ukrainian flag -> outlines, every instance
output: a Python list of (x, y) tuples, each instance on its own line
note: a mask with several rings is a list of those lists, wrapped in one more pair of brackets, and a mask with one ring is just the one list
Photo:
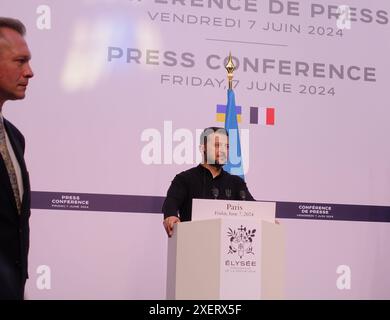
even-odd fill
[[(225, 123), (226, 119), (226, 112), (227, 106), (218, 104), (216, 110), (216, 121)], [(242, 110), (241, 106), (236, 106), (237, 120), (238, 123), (241, 123), (242, 117)]]

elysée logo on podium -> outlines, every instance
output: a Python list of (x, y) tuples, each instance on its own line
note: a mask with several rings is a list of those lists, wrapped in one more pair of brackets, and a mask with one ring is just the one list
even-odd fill
[[(230, 200), (193, 199), (192, 206), (192, 221), (200, 220), (221, 219), (221, 237), (220, 242), (224, 247), (221, 252), (221, 262), (223, 270), (223, 277), (229, 277), (228, 274), (252, 273), (254, 278), (259, 271), (258, 260), (259, 262), (258, 246), (259, 238), (255, 236), (260, 220), (275, 224), (275, 216), (276, 202), (270, 202), (244, 201)], [(234, 276), (228, 281), (233, 281)]]
[(253, 238), (255, 237), (256, 229), (248, 229), (242, 225), (236, 229), (229, 228), (227, 235), (230, 241), (228, 254), (238, 255), (241, 260), (245, 255), (254, 255), (253, 244)]
[(256, 222), (252, 220), (250, 221), (246, 220), (247, 223), (233, 219), (225, 219), (222, 223), (221, 245), (223, 242), (225, 248), (221, 254), (222, 267), (225, 273), (239, 273), (256, 272), (258, 257), (256, 245)]
[(245, 201), (227, 200), (193, 199), (192, 206), (192, 221), (213, 219), (220, 218), (228, 218), (251, 219), (267, 221), (273, 223), (275, 222), (275, 214), (276, 202)]

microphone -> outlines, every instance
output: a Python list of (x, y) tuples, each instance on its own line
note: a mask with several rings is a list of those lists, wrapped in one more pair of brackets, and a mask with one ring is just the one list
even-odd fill
[(210, 190), (212, 191), (212, 195), (214, 196), (214, 199), (217, 199), (219, 194), (219, 192), (218, 188), (214, 187)]
[(240, 198), (240, 200), (244, 200), (242, 201), (246, 200), (246, 192), (244, 190), (240, 190), (239, 194)]

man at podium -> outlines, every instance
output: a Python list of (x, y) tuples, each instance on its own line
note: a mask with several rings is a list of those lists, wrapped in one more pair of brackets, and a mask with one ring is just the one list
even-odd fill
[(167, 192), (166, 198), (163, 204), (162, 211), (164, 214), (164, 219), (163, 224), (168, 236), (172, 236), (174, 224), (183, 221), (191, 221), (192, 199), (214, 199), (254, 201), (255, 200), (249, 191), (244, 180), (223, 170), (223, 166), (227, 161), (229, 146), (229, 139), (227, 130), (219, 127), (210, 127), (203, 130), (200, 139), (200, 144), (199, 149), (202, 155), (202, 163), (195, 167), (177, 174), (173, 180)]

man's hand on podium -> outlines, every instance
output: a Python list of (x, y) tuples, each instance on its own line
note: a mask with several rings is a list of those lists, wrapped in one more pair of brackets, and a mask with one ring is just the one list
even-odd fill
[(166, 218), (165, 218), (163, 222), (164, 227), (169, 237), (170, 237), (173, 235), (173, 231), (174, 225), (175, 224), (181, 221), (180, 220), (178, 217), (174, 216), (170, 216)]

